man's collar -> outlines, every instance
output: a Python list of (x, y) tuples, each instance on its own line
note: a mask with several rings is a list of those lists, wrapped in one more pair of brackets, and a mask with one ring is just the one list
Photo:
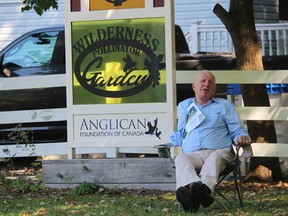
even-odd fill
[[(213, 98), (209, 100), (206, 104), (211, 104), (209, 103), (215, 102), (215, 98), (213, 96)], [(196, 97), (194, 97), (192, 101), (194, 103), (199, 105), (196, 100)]]

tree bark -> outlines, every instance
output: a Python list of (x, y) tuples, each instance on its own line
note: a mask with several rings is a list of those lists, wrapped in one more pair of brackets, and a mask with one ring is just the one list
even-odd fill
[[(220, 4), (216, 4), (213, 11), (223, 23), (230, 34), (234, 45), (236, 58), (237, 68), (239, 70), (255, 70), (260, 71), (264, 70), (263, 66), (261, 50), (259, 44), (254, 20), (253, 1), (247, 0), (230, 0), (230, 7), (228, 13)], [(241, 87), (244, 106), (270, 106), (270, 102), (265, 84), (243, 84)], [(252, 140), (255, 142), (260, 139), (267, 142), (277, 142), (275, 126), (273, 121), (247, 121), (248, 132)], [(261, 165), (266, 167), (272, 171), (272, 178), (274, 181), (278, 181), (282, 179), (282, 174), (279, 161), (279, 158), (257, 158), (251, 157), (250, 164), (249, 173), (254, 171)]]

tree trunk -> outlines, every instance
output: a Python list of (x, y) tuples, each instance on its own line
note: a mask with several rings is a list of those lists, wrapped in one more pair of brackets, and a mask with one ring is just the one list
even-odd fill
[[(230, 34), (234, 45), (237, 65), (238, 70), (253, 70), (262, 71), (263, 67), (262, 56), (255, 27), (253, 8), (253, 1), (247, 0), (230, 0), (230, 7), (228, 13), (221, 5), (216, 4), (213, 11), (223, 23)], [(270, 106), (270, 102), (265, 84), (246, 84), (241, 86), (242, 94), (244, 106)], [(275, 126), (273, 121), (247, 121), (248, 132), (251, 138), (255, 142), (258, 140), (269, 142), (277, 142)], [(279, 160), (279, 158), (257, 158), (251, 157), (250, 164), (249, 173), (254, 172), (261, 165), (268, 168), (272, 171), (272, 179), (275, 181), (282, 179), (282, 175)], [(258, 178), (262, 179), (260, 175)]]

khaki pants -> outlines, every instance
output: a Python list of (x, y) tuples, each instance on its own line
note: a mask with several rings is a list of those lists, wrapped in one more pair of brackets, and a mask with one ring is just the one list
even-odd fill
[(220, 172), (223, 171), (227, 164), (233, 159), (233, 155), (230, 150), (230, 148), (224, 148), (226, 149), (212, 150), (202, 150), (197, 152), (189, 153), (182, 153), (176, 156), (175, 162), (176, 172), (176, 189), (182, 186), (185, 186), (193, 182), (200, 181), (205, 184), (213, 191), (217, 182)]

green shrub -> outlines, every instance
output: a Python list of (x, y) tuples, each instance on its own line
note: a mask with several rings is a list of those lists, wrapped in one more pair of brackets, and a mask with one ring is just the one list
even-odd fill
[(35, 192), (39, 191), (44, 189), (44, 185), (40, 182), (32, 182), (25, 179), (18, 178), (18, 179), (11, 180), (11, 187), (17, 191), (18, 192), (24, 193)]
[(104, 187), (99, 184), (95, 183), (91, 183), (84, 181), (84, 182), (73, 188), (70, 193), (71, 195), (76, 196), (90, 195), (93, 194), (98, 193), (104, 190)]

